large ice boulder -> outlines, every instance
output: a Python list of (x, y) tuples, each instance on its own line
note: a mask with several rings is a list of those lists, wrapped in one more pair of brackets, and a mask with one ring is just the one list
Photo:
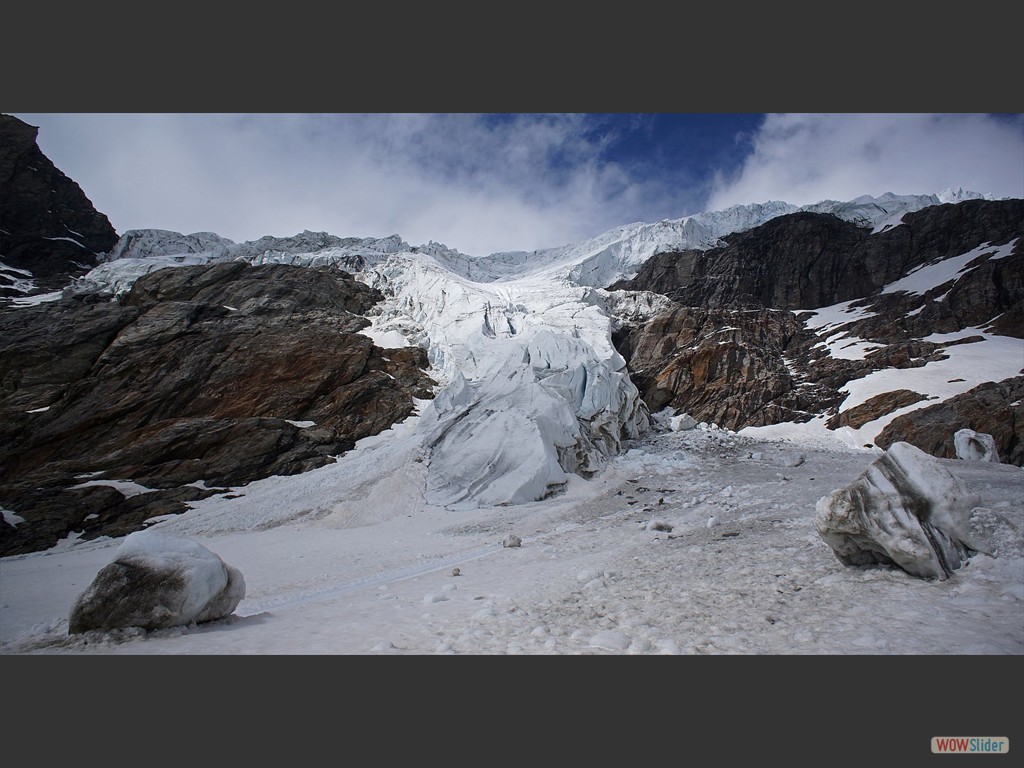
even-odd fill
[(947, 471), (940, 460), (905, 442), (896, 442), (851, 484), (819, 499), (816, 506), (816, 523), (819, 534), (845, 565), (891, 564), (922, 578), (945, 580), (973, 553), (983, 548), (973, 542), (969, 533), (969, 514), (981, 499), (969, 491), (959, 478)]
[(697, 426), (698, 423), (691, 415), (684, 413), (672, 417), (670, 420), (670, 427), (672, 431), (685, 431), (693, 429)]
[(149, 529), (130, 534), (115, 552), (113, 561), (101, 569), (91, 584), (76, 600), (69, 617), (69, 634), (133, 627), (149, 630), (211, 621), (229, 616), (245, 595), (244, 579), (238, 570), (224, 563), (220, 557), (192, 539)]
[(991, 434), (981, 433), (965, 428), (957, 431), (954, 435), (954, 444), (957, 457), (964, 460), (982, 461), (996, 463), (1000, 463), (997, 447), (994, 438)]

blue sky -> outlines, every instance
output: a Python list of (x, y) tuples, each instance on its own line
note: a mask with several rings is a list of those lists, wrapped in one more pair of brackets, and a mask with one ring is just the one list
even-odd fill
[(433, 240), (472, 255), (552, 247), (591, 237), (622, 224), (678, 218), (735, 204), (782, 200), (800, 205), (827, 199), (846, 200), (866, 194), (929, 194), (953, 186), (1001, 197), (1024, 197), (1024, 116), (971, 114), (549, 114), (104, 114), (13, 114), (40, 129), (39, 147), (59, 168), (77, 182), (118, 232), (149, 227), (184, 232), (211, 231), (239, 242), (270, 235), (287, 236), (308, 229), (342, 236), (377, 237), (398, 234), (413, 246)]

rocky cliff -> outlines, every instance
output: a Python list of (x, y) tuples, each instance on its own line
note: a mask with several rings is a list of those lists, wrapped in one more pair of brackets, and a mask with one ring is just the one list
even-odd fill
[[(744, 308), (761, 307), (793, 310), (817, 308), (875, 295), (916, 267), (953, 258), (985, 243), (1000, 244), (1021, 236), (1024, 225), (1024, 200), (970, 200), (959, 203), (933, 206), (904, 215), (901, 225), (877, 232), (828, 214), (801, 212), (780, 216), (759, 227), (725, 237), (725, 247), (658, 254), (647, 261), (633, 279), (616, 282), (608, 288), (659, 292), (685, 306)], [(988, 281), (998, 287), (999, 279)], [(1016, 296), (1016, 284), (1009, 290)]]
[(99, 255), (112, 249), (119, 238), (106, 216), (98, 212), (79, 186), (54, 166), (36, 144), (38, 129), (8, 115), (0, 115), (0, 296), (21, 296), (62, 288), (71, 277), (83, 275), (98, 264)]
[(425, 350), (415, 347), (383, 350), (358, 331), (370, 324), (362, 315), (382, 296), (339, 270), (231, 261), (212, 265), (163, 269), (140, 278), (121, 301), (89, 303), (78, 297), (0, 313), (0, 506), (25, 519), (16, 526), (0, 524), (0, 554), (10, 554), (48, 547), (74, 530), (86, 538), (131, 533), (155, 515), (184, 511), (186, 502), (264, 477), (302, 472), (330, 462), (361, 438), (376, 434), (412, 413), (415, 399), (432, 397)]
[[(615, 335), (619, 350), (628, 360), (630, 372), (651, 410), (668, 407), (732, 429), (828, 416), (828, 428), (860, 428), (893, 414), (902, 419), (879, 444), (902, 440), (950, 456), (954, 427), (994, 433), (1005, 461), (1022, 462), (1014, 428), (996, 427), (986, 413), (1012, 413), (1021, 400), (1007, 385), (986, 391), (985, 407), (951, 407), (941, 412), (952, 418), (943, 435), (915, 435), (912, 426), (942, 419), (898, 412), (932, 397), (897, 385), (860, 398), (848, 397), (856, 382), (881, 372), (907, 370), (950, 359), (952, 347), (1003, 338), (1024, 339), (1024, 200), (971, 201), (935, 206), (907, 214), (899, 225), (879, 232), (828, 215), (805, 212), (783, 215), (759, 227), (727, 237), (725, 247), (658, 254), (650, 259), (633, 279), (610, 285), (611, 290), (652, 291), (673, 299), (673, 308), (644, 323), (625, 322)], [(1002, 345), (1002, 367), (1009, 376), (1024, 372), (1024, 345)], [(953, 373), (949, 382), (966, 381)]]

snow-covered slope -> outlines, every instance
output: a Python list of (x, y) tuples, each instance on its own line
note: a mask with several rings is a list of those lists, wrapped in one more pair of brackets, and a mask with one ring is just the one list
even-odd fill
[[(0, 655), (492, 654), (561, 655), (971, 655), (1019, 656), (1024, 651), (1021, 468), (976, 461), (937, 460), (982, 496), (975, 520), (998, 550), (976, 555), (948, 581), (925, 582), (897, 568), (845, 567), (815, 530), (815, 502), (854, 480), (878, 457), (866, 450), (815, 446), (795, 432), (766, 442), (710, 428), (645, 435), (593, 481), (574, 480), (565, 494), (542, 503), (455, 511), (430, 504), (419, 493), (425, 470), (408, 435), (416, 420), (362, 443), (339, 462), (297, 476), (273, 477), (196, 503), (195, 509), (154, 522), (156, 530), (193, 538), (243, 574), (247, 591), (235, 614), (222, 622), (152, 631), (130, 630), (68, 635), (68, 614), (76, 598), (111, 559), (120, 539), (85, 541), (72, 536), (50, 551), (0, 559), (4, 622), (0, 622)], [(520, 536), (521, 547), (504, 548), (501, 541), (510, 533)]]
[(414, 250), (397, 235), (381, 238), (341, 238), (327, 233), (306, 231), (291, 237), (268, 236), (239, 244), (212, 233), (194, 233), (188, 235), (157, 229), (127, 231), (98, 267), (73, 282), (69, 289), (73, 293), (104, 293), (116, 296), (128, 292), (135, 280), (152, 271), (166, 267), (195, 265), (238, 259), (254, 264), (280, 263), (314, 267), (335, 266), (354, 273), (393, 254)]

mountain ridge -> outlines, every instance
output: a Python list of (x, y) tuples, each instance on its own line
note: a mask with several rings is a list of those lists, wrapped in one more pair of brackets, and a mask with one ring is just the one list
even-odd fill
[[(780, 216), (799, 212), (826, 213), (862, 227), (870, 226), (879, 231), (897, 226), (901, 216), (926, 207), (965, 200), (992, 199), (987, 195), (961, 190), (922, 195), (897, 195), (889, 192), (878, 197), (862, 196), (847, 202), (828, 200), (800, 207), (780, 200), (741, 205), (657, 222), (636, 222), (613, 228), (594, 237), (561, 246), (530, 251), (499, 252), (474, 258), (434, 241), (412, 247), (397, 234), (379, 238), (341, 237), (323, 232), (306, 231), (290, 237), (266, 236), (239, 244), (212, 233), (183, 234), (162, 230), (128, 230), (103, 261), (107, 264), (124, 260), (187, 257), (209, 261), (235, 257), (255, 263), (285, 263), (317, 266), (329, 263), (356, 272), (375, 265), (388, 256), (402, 252), (432, 256), (443, 266), (462, 277), (479, 282), (495, 282), (513, 280), (536, 274), (594, 287), (604, 287), (634, 274), (649, 257), (671, 250), (706, 250), (719, 246), (725, 236), (748, 230)], [(102, 290), (103, 279), (118, 281), (119, 277), (107, 277), (110, 267), (81, 279), (83, 290)]]

